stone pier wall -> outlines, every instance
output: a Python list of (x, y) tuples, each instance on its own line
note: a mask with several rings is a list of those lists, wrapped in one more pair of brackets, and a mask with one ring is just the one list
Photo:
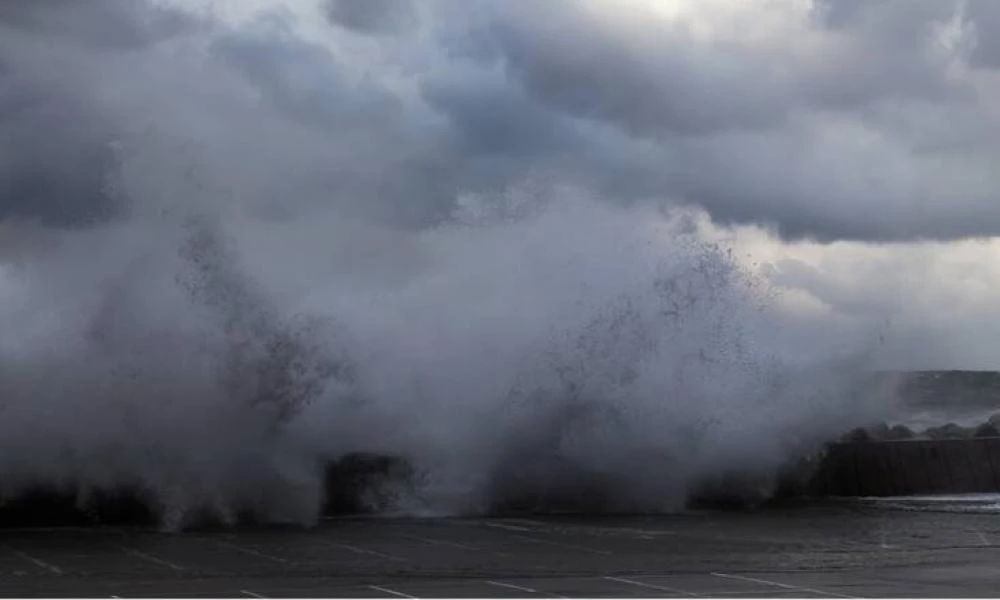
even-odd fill
[(1000, 492), (1000, 436), (968, 439), (916, 440), (849, 442), (832, 444), (809, 484), (809, 494), (817, 496), (896, 496), (926, 494), (947, 494), (985, 492)]

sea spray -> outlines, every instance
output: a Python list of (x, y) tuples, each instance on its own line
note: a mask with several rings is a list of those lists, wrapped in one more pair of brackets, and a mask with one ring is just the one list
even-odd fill
[[(434, 514), (502, 509), (674, 510), (698, 487), (740, 474), (766, 493), (778, 467), (880, 412), (885, 398), (866, 386), (862, 345), (855, 356), (833, 355), (818, 344), (813, 355), (790, 354), (780, 346), (785, 323), (773, 289), (737, 263), (726, 247), (704, 240), (682, 214), (664, 214), (651, 208), (620, 209), (571, 195), (550, 200), (517, 219), (447, 225), (420, 235), (404, 248), (420, 257), (404, 272), (366, 285), (341, 274), (322, 279), (323, 256), (285, 254), (295, 276), (315, 282), (293, 300), (273, 286), (290, 275), (255, 266), (244, 219), (220, 213), (167, 224), (140, 219), (76, 233), (7, 274), (12, 293), (35, 306), (8, 304), (4, 324), (24, 336), (25, 346), (5, 344), (0, 478), (6, 493), (45, 484), (88, 490), (130, 485), (152, 498), (166, 524), (177, 527), (208, 513), (226, 522), (248, 513), (256, 519), (310, 523), (319, 515), (325, 462), (364, 452), (400, 457), (417, 473), (397, 507)], [(285, 236), (289, 229), (260, 222), (256, 234)], [(85, 260), (96, 277), (63, 277)], [(39, 327), (35, 332), (16, 321), (27, 316)], [(127, 259), (116, 249), (143, 249)]]
[(106, 250), (134, 239), (115, 226), (78, 235), (90, 237), (105, 265), (88, 264), (93, 271), (110, 270), (109, 276), (85, 282), (63, 282), (64, 267), (75, 263), (74, 255), (49, 255), (39, 263), (22, 265), (23, 283), (34, 282), (36, 294), (52, 285), (68, 296), (36, 299), (38, 306), (9, 306), (11, 319), (41, 313), (52, 327), (24, 332), (26, 345), (9, 347), (4, 357), (4, 404), (0, 413), (3, 453), (0, 481), (8, 498), (21, 490), (43, 487), (78, 495), (84, 503), (94, 490), (127, 489), (150, 502), (166, 527), (181, 527), (192, 520), (214, 519), (232, 523), (242, 514), (258, 519), (311, 523), (317, 518), (322, 497), (323, 460), (310, 449), (299, 447), (281, 428), (307, 403), (348, 375), (349, 365), (319, 349), (312, 337), (330, 332), (320, 324), (275, 314), (264, 297), (255, 295), (252, 282), (244, 280), (208, 221), (193, 221), (164, 236), (167, 225), (147, 229), (147, 222), (130, 224), (149, 235), (138, 258), (124, 260)]
[[(238, 24), (152, 3), (93, 0), (83, 4), (11, 3), (4, 21), (2, 78), (13, 90), (0, 101), (11, 126), (9, 207), (0, 231), (0, 491), (8, 497), (42, 485), (81, 494), (117, 487), (138, 490), (168, 527), (183, 527), (207, 514), (231, 523), (247, 513), (266, 521), (312, 523), (322, 507), (325, 464), (367, 454), (398, 457), (413, 475), (396, 507), (425, 514), (566, 507), (582, 496), (590, 510), (673, 510), (703, 487), (736, 482), (767, 493), (776, 468), (855, 426), (870, 424), (883, 414), (885, 395), (867, 385), (867, 357), (875, 337), (828, 345), (829, 321), (803, 324), (787, 312), (779, 292), (698, 227), (694, 210), (657, 208), (678, 203), (668, 179), (631, 183), (634, 165), (670, 174), (644, 145), (590, 152), (590, 140), (622, 138), (610, 128), (588, 122), (586, 136), (567, 135), (586, 119), (539, 120), (542, 146), (572, 160), (548, 161), (528, 142), (528, 161), (509, 161), (494, 118), (528, 99), (485, 86), (483, 110), (462, 111), (468, 57), (449, 44), (447, 63), (422, 71), (435, 56), (370, 55), (348, 35), (334, 51), (301, 31), (290, 11), (274, 11)], [(534, 131), (536, 122), (514, 119), (512, 133)], [(663, 196), (646, 204), (636, 194)]]
[(684, 212), (664, 214), (650, 208), (618, 209), (572, 195), (541, 200), (543, 207), (517, 218), (458, 224), (424, 234), (412, 249), (425, 264), (394, 285), (322, 294), (346, 321), (367, 332), (358, 347), (360, 377), (370, 399), (363, 428), (340, 432), (342, 439), (356, 439), (360, 449), (408, 457), (424, 474), (421, 500), (430, 512), (489, 510), (510, 505), (525, 509), (673, 510), (681, 506), (691, 490), (741, 473), (767, 495), (779, 467), (842, 433), (849, 423), (865, 422), (885, 410), (892, 397), (866, 374), (864, 340), (853, 354), (837, 354), (818, 343), (810, 355), (781, 345), (792, 324), (783, 318), (776, 290), (737, 263), (727, 247), (703, 240)]

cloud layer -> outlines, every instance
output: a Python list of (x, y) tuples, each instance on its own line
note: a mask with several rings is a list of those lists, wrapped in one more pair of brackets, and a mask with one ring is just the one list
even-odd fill
[(278, 4), (239, 24), (182, 6), (102, 0), (82, 6), (52, 0), (7, 5), (0, 14), (4, 30), (0, 137), (6, 150), (1, 213), (61, 224), (105, 218), (117, 205), (107, 180), (121, 156), (116, 144), (149, 145), (153, 136), (185, 148), (193, 165), (222, 145), (233, 169), (267, 173), (248, 190), (232, 190), (247, 205), (328, 205), (406, 227), (424, 227), (448, 218), (462, 193), (494, 194), (523, 181), (573, 183), (619, 204), (647, 200), (703, 207), (718, 223), (758, 223), (790, 237), (883, 241), (991, 236), (1000, 225), (995, 190), (997, 57), (989, 45), (1000, 19), (989, 0), (896, 3), (812, 2), (756, 3), (602, 2), (556, 0), (544, 3), (367, 1), (337, 0), (282, 9)]

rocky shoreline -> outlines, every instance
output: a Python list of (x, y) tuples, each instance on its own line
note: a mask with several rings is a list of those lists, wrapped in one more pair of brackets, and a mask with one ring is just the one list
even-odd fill
[(911, 427), (901, 424), (889, 424), (884, 422), (867, 428), (857, 428), (844, 435), (840, 441), (845, 442), (885, 441), (898, 440), (920, 440), (965, 439), (981, 437), (1000, 437), (1000, 412), (992, 415), (984, 421), (974, 425), (966, 426), (953, 422), (948, 422), (942, 425), (920, 428)]

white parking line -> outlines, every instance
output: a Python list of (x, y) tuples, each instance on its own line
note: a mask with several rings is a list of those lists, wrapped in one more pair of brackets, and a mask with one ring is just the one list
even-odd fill
[(359, 554), (374, 556), (388, 560), (406, 562), (406, 558), (395, 556), (372, 550), (362, 548), (352, 545), (324, 540), (319, 540), (322, 544), (330, 546), (345, 549), (354, 553)]
[(212, 540), (218, 545), (247, 555), (282, 564), (287, 564), (290, 560), (279, 557), (260, 552), (252, 549), (218, 540)]
[(535, 589), (522, 586), (489, 580), (484, 580), (484, 582), (488, 584), (493, 586), (517, 590), (519, 591), (536, 594), (540, 594), (543, 593)]
[(746, 581), (796, 591), (835, 597), (852, 599), (858, 597), (849, 595), (806, 587), (793, 585), (746, 576), (716, 572), (711, 573), (711, 575), (717, 577), (729, 579)]
[(375, 585), (369, 585), (368, 587), (371, 589), (400, 598), (416, 599), (418, 597), (413, 596), (388, 588)]
[[(796, 599), (801, 598), (805, 593), (801, 591), (791, 590), (780, 591), (782, 590), (775, 589), (764, 593), (772, 595), (776, 598), (787, 598)], [(747, 590), (735, 591), (728, 590), (726, 591), (712, 591), (710, 598), (711, 597), (742, 597), (748, 594)]]
[(656, 585), (630, 579), (610, 576), (606, 576), (602, 578), (611, 581), (659, 591), (668, 592), (693, 597), (703, 597), (699, 594), (668, 586)]
[[(613, 554), (611, 551), (574, 544), (548, 540), (532, 536), (512, 533), (507, 533), (508, 536), (531, 543), (582, 551), (594, 554), (603, 555), (609, 555)], [(507, 530), (518, 531), (533, 531), (529, 529), (512, 526), (502, 525), (494, 523), (485, 523), (486, 526), (499, 528)]]
[[(590, 525), (584, 526), (576, 525), (572, 525), (568, 527), (576, 530), (583, 529), (589, 531), (624, 533), (628, 533), (636, 535), (642, 539), (653, 539), (654, 536), (663, 535), (676, 535), (676, 532), (668, 530), (651, 530), (639, 528)], [(507, 523), (516, 523), (527, 526), (533, 526), (529, 531), (540, 532), (551, 532), (557, 530), (549, 523), (533, 519), (523, 518), (507, 519)], [(567, 526), (562, 526), (559, 529), (567, 530)]]
[(60, 568), (52, 564), (9, 546), (3, 546), (9, 551), (23, 559), (31, 563), (56, 575), (63, 575), (64, 571)]
[(240, 593), (246, 596), (259, 599), (266, 599), (267, 597), (256, 593), (252, 591), (248, 590), (240, 590)]
[(532, 543), (546, 545), (568, 549), (577, 550), (600, 555), (609, 555), (613, 554), (611, 551), (574, 544), (554, 541), (537, 538), (532, 536), (509, 534), (513, 537)]
[(890, 549), (894, 549), (896, 547), (887, 543), (888, 539), (888, 534), (884, 529), (880, 533), (880, 548), (884, 550)]
[(442, 546), (471, 551), (480, 551), (479, 547), (459, 543), (450, 541), (422, 537), (405, 534), (399, 534), (399, 537), (434, 545)]
[(991, 544), (983, 532), (975, 528), (969, 528), (969, 530), (975, 534), (978, 538), (983, 546), (991, 546)]
[(485, 583), (498, 587), (516, 590), (522, 592), (543, 595), (556, 598), (565, 598), (565, 596), (558, 595), (553, 593), (541, 591), (536, 589), (498, 581), (488, 580), (484, 580)]
[(619, 533), (626, 533), (638, 536), (642, 539), (653, 539), (659, 536), (675, 536), (679, 534), (671, 530), (656, 530), (640, 528), (599, 526), (594, 528), (599, 531), (603, 531)]
[(179, 572), (185, 571), (185, 569), (178, 565), (160, 558), (124, 545), (120, 545), (122, 550), (131, 555), (155, 564), (166, 567)]
[(484, 525), (490, 527), (513, 531), (526, 532), (534, 531), (532, 528), (526, 527), (511, 525), (500, 523), (489, 522), (485, 522)]
[(526, 518), (508, 518), (503, 521), (509, 523), (519, 524), (523, 526), (529, 527), (536, 531), (546, 531), (551, 530), (553, 525), (552, 523), (534, 519)]

